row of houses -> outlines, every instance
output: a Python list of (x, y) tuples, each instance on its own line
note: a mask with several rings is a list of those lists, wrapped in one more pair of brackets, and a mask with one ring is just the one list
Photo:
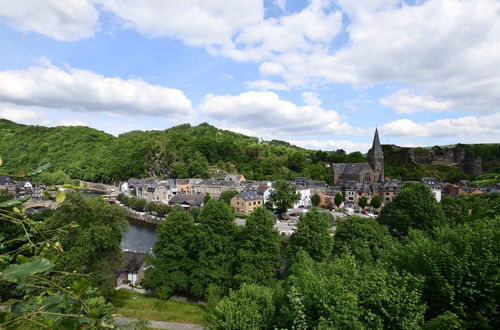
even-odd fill
[[(196, 178), (188, 179), (160, 179), (156, 178), (132, 179), (121, 185), (121, 191), (134, 194), (139, 198), (143, 198), (149, 201), (161, 202), (172, 205), (180, 205), (186, 208), (194, 206), (202, 206), (205, 194), (218, 199), (224, 191), (232, 190), (238, 192), (230, 202), (236, 213), (247, 215), (251, 213), (255, 208), (268, 203), (271, 194), (274, 189), (274, 183), (270, 181), (247, 181), (243, 175), (233, 174), (219, 178), (213, 178), (205, 180)], [(312, 203), (312, 197), (315, 193), (320, 196), (320, 207), (333, 208), (335, 195), (339, 193), (343, 195), (344, 199), (342, 206), (357, 208), (361, 197), (366, 197), (369, 204), (374, 196), (378, 196), (382, 204), (392, 201), (404, 183), (400, 180), (385, 178), (382, 182), (374, 183), (362, 183), (354, 181), (338, 181), (336, 185), (330, 186), (323, 181), (310, 180), (300, 176), (292, 182), (300, 196), (299, 200), (294, 204), (292, 208), (310, 207)], [(488, 190), (472, 187), (466, 182), (460, 182), (456, 185), (448, 183), (439, 182), (436, 178), (428, 177), (421, 180), (430, 190), (438, 202), (442, 200), (442, 196), (448, 195), (474, 194), (495, 192), (495, 188)]]
[(46, 187), (45, 185), (36, 184), (26, 181), (15, 181), (12, 177), (6, 176), (0, 176), (0, 190), (6, 191), (11, 195), (16, 198), (28, 197), (37, 198), (42, 198), (44, 194)]

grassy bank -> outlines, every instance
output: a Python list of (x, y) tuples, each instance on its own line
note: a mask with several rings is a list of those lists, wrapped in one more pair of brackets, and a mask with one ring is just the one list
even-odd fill
[(121, 289), (116, 291), (115, 295), (110, 299), (116, 310), (115, 312), (123, 316), (145, 320), (167, 321), (199, 324), (203, 324), (206, 311), (206, 307), (198, 304), (166, 300), (162, 300), (152, 297), (145, 296), (125, 289)]

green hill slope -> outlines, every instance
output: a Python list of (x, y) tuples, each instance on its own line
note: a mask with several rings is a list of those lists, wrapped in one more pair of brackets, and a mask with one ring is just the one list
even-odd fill
[(51, 170), (61, 180), (68, 175), (73, 178), (91, 181), (109, 182), (153, 175), (179, 178), (194, 177), (206, 177), (215, 173), (236, 172), (244, 174), (247, 179), (289, 179), (299, 176), (305, 176), (313, 179), (331, 181), (331, 175), (323, 162), (328, 161), (364, 161), (365, 157), (358, 152), (347, 155), (341, 151), (337, 152), (329, 152), (306, 150), (281, 141), (261, 141), (257, 138), (218, 129), (207, 124), (192, 126), (187, 124), (173, 127), (164, 131), (133, 131), (116, 137), (101, 131), (86, 127), (56, 127), (52, 128), (21, 125), (5, 120), (0, 120), (0, 157), (4, 159), (3, 172), (14, 173), (35, 167), (46, 162), (52, 162)]

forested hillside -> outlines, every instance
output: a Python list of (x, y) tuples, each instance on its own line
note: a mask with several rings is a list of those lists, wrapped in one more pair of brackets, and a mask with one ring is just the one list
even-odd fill
[(331, 176), (324, 162), (329, 161), (361, 162), (367, 159), (359, 152), (347, 154), (341, 150), (334, 152), (313, 151), (300, 148), (281, 141), (261, 141), (257, 138), (218, 129), (207, 124), (191, 126), (187, 124), (173, 127), (164, 131), (134, 131), (123, 134), (117, 137), (88, 127), (56, 127), (52, 128), (21, 125), (5, 120), (0, 120), (0, 156), (4, 161), (4, 172), (17, 172), (48, 162), (52, 163), (50, 172), (44, 173), (44, 181), (51, 183), (62, 183), (70, 178), (92, 181), (108, 182), (152, 175), (178, 178), (211, 176), (216, 169), (228, 172), (236, 172), (244, 174), (247, 179), (290, 179), (300, 175), (313, 179), (331, 181)]

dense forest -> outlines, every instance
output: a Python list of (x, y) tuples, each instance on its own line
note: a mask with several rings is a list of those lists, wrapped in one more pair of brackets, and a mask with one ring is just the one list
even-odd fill
[(52, 164), (50, 172), (44, 173), (43, 179), (52, 183), (62, 183), (70, 178), (98, 182), (109, 182), (153, 175), (178, 178), (197, 177), (209, 177), (215, 170), (241, 173), (248, 179), (289, 179), (299, 176), (305, 176), (313, 179), (331, 181), (331, 175), (323, 162), (327, 161), (348, 162), (359, 162), (366, 161), (365, 156), (358, 152), (347, 154), (342, 150), (331, 152), (315, 151), (303, 149), (282, 141), (266, 141), (225, 130), (221, 130), (207, 124), (202, 124), (194, 127), (187, 124), (178, 126), (162, 131), (134, 131), (123, 134), (117, 137), (88, 127), (56, 127), (52, 128), (20, 125), (6, 120), (0, 120), (0, 150), (5, 161), (4, 172), (14, 172), (48, 162)]
[[(5, 161), (3, 172), (12, 173), (50, 162), (51, 166), (50, 171), (42, 173), (38, 180), (51, 184), (69, 183), (73, 179), (108, 183), (127, 179), (131, 177), (166, 176), (175, 178), (204, 177), (237, 172), (252, 180), (268, 180), (291, 179), (302, 176), (331, 183), (332, 177), (324, 162), (367, 162), (366, 156), (358, 152), (347, 154), (341, 149), (334, 151), (308, 150), (277, 140), (266, 141), (225, 130), (221, 130), (206, 123), (194, 127), (187, 124), (176, 126), (163, 131), (134, 131), (122, 134), (117, 137), (88, 127), (57, 127), (27, 126), (0, 119), (0, 155)], [(454, 166), (440, 165), (419, 165), (402, 158), (400, 154), (384, 146), (386, 176), (407, 180), (417, 180), (424, 176), (434, 176), (440, 179), (453, 182), (471, 177)], [(467, 145), (468, 151), (488, 161), (500, 161), (500, 144)]]

